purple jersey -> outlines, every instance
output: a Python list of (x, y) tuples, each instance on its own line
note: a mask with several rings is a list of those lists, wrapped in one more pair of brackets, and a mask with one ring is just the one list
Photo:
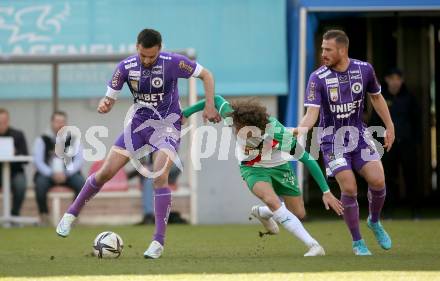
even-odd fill
[(181, 113), (177, 83), (179, 78), (189, 78), (193, 76), (197, 77), (203, 69), (200, 65), (179, 54), (161, 52), (156, 61), (151, 66), (147, 67), (143, 66), (138, 55), (131, 56), (120, 62), (113, 74), (112, 78), (108, 83), (107, 96), (115, 98), (122, 88), (126, 82), (134, 98), (134, 103), (141, 105), (137, 108), (129, 126), (124, 127), (124, 131), (116, 140), (115, 145), (131, 152), (137, 151), (142, 148), (146, 148), (150, 151), (153, 151), (164, 148), (176, 152), (180, 143)]
[(127, 83), (136, 103), (151, 105), (164, 117), (172, 113), (181, 114), (177, 84), (178, 78), (189, 78), (200, 74), (202, 67), (195, 62), (182, 55), (173, 53), (161, 52), (156, 61), (156, 62), (149, 67), (143, 66), (138, 55), (131, 56), (120, 62), (114, 72), (112, 77), (108, 83), (108, 88), (107, 96), (113, 97), (117, 95), (122, 88), (124, 83)]
[(323, 128), (333, 127), (333, 130), (326, 130), (325, 134), (322, 139), (322, 143), (333, 143), (335, 135), (338, 129), (344, 126), (352, 126), (357, 128), (361, 134), (364, 134), (366, 126), (362, 120), (362, 114), (364, 106), (364, 100), (367, 94), (371, 95), (380, 94), (380, 85), (377, 80), (373, 68), (369, 63), (353, 59), (350, 59), (349, 65), (346, 71), (340, 72), (331, 69), (325, 66), (322, 66), (311, 74), (309, 80), (306, 92), (305, 103), (305, 107), (320, 107), (320, 121), (319, 126)]

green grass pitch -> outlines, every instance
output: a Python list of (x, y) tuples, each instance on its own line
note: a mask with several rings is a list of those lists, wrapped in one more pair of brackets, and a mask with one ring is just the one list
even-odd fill
[[(374, 280), (440, 280), (440, 220), (410, 221), (396, 220), (383, 223), (393, 239), (393, 248), (389, 251), (381, 250), (363, 220), (361, 229), (364, 237), (374, 256), (369, 257), (356, 257), (352, 254), (350, 238), (342, 220), (309, 222), (305, 223), (306, 228), (325, 248), (328, 256), (304, 258), (305, 247), (282, 228), (280, 235), (259, 237), (258, 231), (263, 229), (260, 225), (229, 225), (191, 226), (169, 225), (164, 255), (158, 260), (145, 260), (142, 255), (149, 243), (154, 227), (136, 226), (122, 226), (76, 227), (68, 238), (64, 239), (56, 236), (53, 228), (16, 228), (8, 229), (0, 228), (0, 280), (195, 280), (276, 280), (280, 281), (289, 280)], [(124, 239), (124, 252), (118, 260), (101, 260), (91, 255), (91, 244), (98, 233), (107, 230), (115, 231)]]

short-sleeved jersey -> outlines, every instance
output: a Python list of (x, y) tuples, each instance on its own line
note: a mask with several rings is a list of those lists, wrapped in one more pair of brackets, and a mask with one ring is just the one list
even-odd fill
[(172, 113), (180, 114), (181, 111), (179, 101), (178, 87), (177, 86), (178, 78), (188, 78), (192, 76), (198, 76), (202, 68), (200, 65), (184, 56), (179, 54), (164, 52), (160, 52), (160, 54), (155, 62), (150, 67), (146, 67), (141, 63), (139, 55), (134, 55), (125, 59), (118, 64), (110, 80), (107, 85), (111, 93), (118, 93), (126, 82), (133, 96), (135, 103), (147, 104), (153, 106), (162, 116), (166, 116)]
[(367, 95), (373, 95), (380, 94), (381, 89), (374, 72), (373, 68), (369, 63), (353, 59), (350, 59), (349, 65), (346, 71), (340, 72), (331, 69), (325, 66), (322, 66), (311, 74), (307, 85), (306, 94), (304, 105), (307, 107), (320, 107), (320, 118), (319, 127), (326, 128), (333, 126), (333, 131), (327, 129), (322, 139), (322, 143), (333, 143), (334, 139), (334, 135), (338, 129), (344, 126), (351, 126), (356, 127), (363, 135), (366, 127), (362, 120), (362, 114), (364, 107), (364, 101)]
[[(238, 140), (236, 148), (237, 157), (241, 165), (270, 168), (284, 164), (293, 159), (289, 152), (296, 146), (297, 141), (293, 134), (286, 129), (275, 117), (269, 117), (269, 121), (264, 134), (260, 137), (253, 137), (246, 139), (246, 142)], [(249, 153), (257, 151), (259, 153)], [(263, 151), (267, 147), (267, 151)]]

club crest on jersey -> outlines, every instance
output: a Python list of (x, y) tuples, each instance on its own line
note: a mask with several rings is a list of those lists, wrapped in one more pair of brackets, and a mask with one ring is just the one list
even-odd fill
[(158, 88), (162, 87), (163, 83), (163, 81), (160, 77), (156, 77), (152, 79), (152, 86), (156, 88)]
[(335, 102), (339, 99), (338, 92), (338, 88), (331, 88), (329, 89), (330, 95), (330, 97), (331, 101)]
[(362, 92), (362, 84), (359, 82), (357, 82), (353, 84), (351, 88), (353, 93), (358, 94), (361, 92)]

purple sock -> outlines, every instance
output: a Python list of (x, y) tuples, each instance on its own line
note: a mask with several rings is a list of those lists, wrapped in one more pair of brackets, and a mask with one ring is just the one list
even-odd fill
[(171, 192), (170, 188), (166, 187), (163, 187), (154, 189), (154, 199), (155, 221), (155, 232), (153, 238), (155, 240), (164, 246), (165, 235), (168, 219), (171, 208)]
[(95, 173), (92, 173), (87, 179), (83, 187), (77, 197), (71, 205), (67, 211), (67, 213), (71, 214), (75, 216), (78, 216), (81, 210), (84, 206), (87, 201), (88, 201), (101, 189), (102, 185), (101, 186), (97, 185), (95, 178)]
[(382, 208), (383, 207), (386, 196), (386, 188), (384, 187), (383, 189), (379, 190), (373, 190), (370, 186), (368, 191), (369, 209), (369, 214), (371, 222), (375, 223), (379, 220)]
[(341, 201), (344, 208), (344, 219), (351, 233), (353, 241), (357, 241), (361, 239), (362, 239), (359, 228), (359, 208), (357, 200), (357, 196), (349, 196), (345, 194), (341, 194)]

